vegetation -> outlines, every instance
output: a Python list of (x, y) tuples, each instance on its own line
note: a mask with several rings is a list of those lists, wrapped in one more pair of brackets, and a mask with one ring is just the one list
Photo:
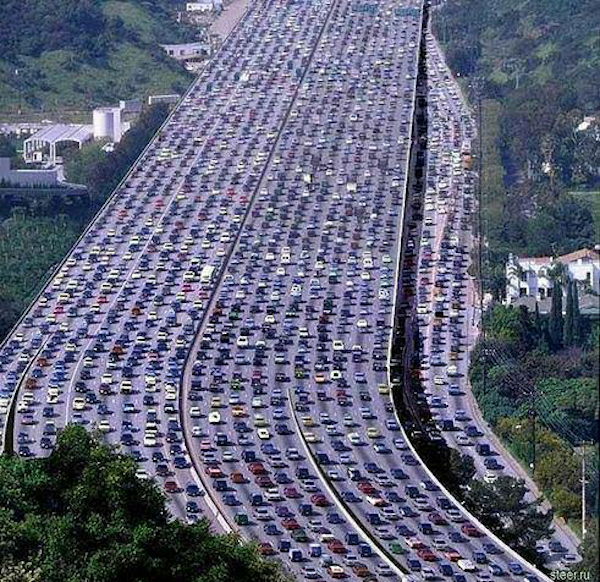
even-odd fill
[[(526, 309), (497, 306), (486, 315), (486, 342), (480, 341), (474, 350), (471, 371), (471, 382), (484, 416), (518, 459), (528, 467), (535, 462), (533, 477), (552, 502), (557, 514), (568, 519), (579, 517), (581, 511), (579, 474), (581, 459), (573, 447), (585, 441), (598, 444), (598, 329), (586, 330), (582, 324), (576, 325), (575, 297), (571, 291), (571, 312), (565, 324), (562, 314), (554, 311), (545, 319), (538, 314), (531, 316)], [(597, 478), (590, 488), (589, 508), (597, 507), (598, 482)], [(589, 466), (594, 467), (596, 455), (591, 453)]]
[(158, 43), (193, 41), (196, 34), (195, 30), (175, 21), (173, 5), (166, 0), (57, 0), (53, 2), (40, 2), (36, 0), (6, 0), (0, 4), (0, 19), (4, 25), (0, 31), (0, 110), (28, 109), (87, 108), (116, 100), (156, 93), (182, 92), (191, 80), (191, 75), (178, 63), (165, 54)]
[(476, 480), (467, 488), (463, 496), (463, 500), (465, 507), (476, 515), (481, 522), (493, 532), (500, 536), (506, 544), (528, 560), (540, 565), (540, 558), (535, 549), (538, 541), (548, 538), (551, 534), (552, 513), (539, 511), (540, 501), (530, 502), (526, 500), (528, 491), (523, 481), (515, 479), (509, 476), (500, 476), (497, 481), (491, 484)]
[(236, 535), (214, 535), (205, 520), (190, 526), (170, 519), (162, 494), (154, 482), (137, 479), (135, 462), (102, 444), (81, 427), (70, 426), (59, 435), (57, 446), (48, 459), (23, 460), (13, 457), (0, 457), (0, 571), (3, 579), (55, 582), (115, 582), (126, 580), (133, 582), (174, 582), (184, 580), (192, 582), (275, 582), (281, 579), (276, 564), (262, 560), (253, 546), (242, 543)]
[(449, 64), (456, 73), (471, 80), (476, 76), (482, 77), (484, 97), (496, 100), (500, 108), (500, 136), (504, 170), (513, 179), (528, 173), (538, 179), (545, 161), (552, 166), (551, 179), (565, 183), (591, 184), (597, 182), (600, 151), (592, 131), (574, 131), (586, 115), (593, 115), (600, 109), (595, 89), (600, 59), (600, 18), (594, 0), (541, 0), (523, 3), (518, 0), (491, 0), (482, 4), (474, 0), (452, 0), (445, 4), (440, 17), (434, 19), (437, 36), (444, 42)]
[[(28, 210), (21, 208), (15, 209), (11, 217), (0, 224), (0, 338), (4, 337), (15, 323), (55, 264), (61, 260), (75, 240), (91, 216), (87, 208), (76, 204), (72, 214), (61, 213), (49, 215), (39, 211)], [(58, 205), (64, 211), (68, 211), (63, 202)]]
[(496, 298), (502, 298), (505, 289), (504, 264), (509, 253), (531, 256), (561, 254), (594, 244), (598, 235), (592, 219), (600, 201), (570, 194), (570, 190), (591, 191), (600, 183), (600, 143), (594, 137), (600, 129), (600, 120), (594, 121), (586, 131), (576, 131), (585, 116), (598, 114), (600, 106), (595, 88), (600, 56), (600, 16), (592, 0), (539, 0), (535, 2), (521, 2), (517, 0), (492, 0), (482, 3), (475, 0), (449, 0), (433, 20), (436, 34), (442, 41), (450, 66), (460, 77), (476, 105), (477, 93), (481, 98), (482, 124), (482, 169), (484, 234), (488, 242), (485, 283)]

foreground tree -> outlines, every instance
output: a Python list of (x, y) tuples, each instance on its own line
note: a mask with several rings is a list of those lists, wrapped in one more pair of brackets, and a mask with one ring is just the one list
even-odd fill
[(0, 572), (28, 572), (33, 581), (38, 576), (46, 582), (168, 582), (172, 581), (209, 582), (272, 582), (282, 579), (275, 564), (262, 560), (252, 545), (244, 544), (235, 535), (216, 535), (211, 532), (207, 521), (188, 526), (171, 519), (166, 509), (164, 496), (154, 484), (137, 478), (133, 461), (102, 444), (80, 427), (68, 427), (59, 436), (56, 449), (48, 459), (26, 460), (4, 457), (0, 459)]

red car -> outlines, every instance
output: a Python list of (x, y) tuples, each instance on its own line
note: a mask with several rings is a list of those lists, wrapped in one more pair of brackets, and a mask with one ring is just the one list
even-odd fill
[(357, 484), (358, 489), (363, 493), (367, 495), (371, 495), (377, 492), (377, 490), (370, 482), (366, 481), (362, 481)]
[(291, 499), (295, 499), (303, 497), (302, 496), (302, 494), (294, 487), (288, 487), (284, 488), (284, 495), (289, 498)]
[(231, 474), (231, 479), (233, 483), (238, 484), (242, 484), (247, 482), (246, 478), (244, 476), (241, 472), (235, 472)]
[(328, 507), (332, 505), (332, 503), (326, 498), (324, 494), (322, 494), (316, 493), (318, 494), (313, 494), (311, 497), (311, 502), (318, 507)]
[(430, 548), (426, 547), (419, 550), (418, 549), (417, 555), (422, 559), (426, 561), (432, 562), (433, 561), (437, 561), (437, 559), (436, 555), (432, 552)]
[(164, 485), (164, 490), (168, 493), (175, 493), (179, 491), (179, 487), (175, 481), (166, 481)]
[(327, 543), (327, 546), (330, 551), (335, 554), (345, 554), (347, 553), (347, 549), (341, 541), (337, 539), (334, 539)]
[(271, 556), (276, 554), (275, 550), (271, 544), (267, 542), (263, 543), (258, 544), (258, 550), (261, 555), (266, 556)]
[(459, 561), (462, 557), (462, 556), (459, 552), (452, 548), (447, 548), (447, 549), (443, 551), (444, 556), (449, 560), (453, 562)]
[(282, 521), (282, 525), (285, 529), (290, 530), (295, 530), (300, 529), (300, 526), (297, 521), (293, 518), (287, 518), (283, 520)]
[(477, 537), (475, 538), (483, 537), (484, 534), (477, 529), (476, 527), (471, 524), (467, 524), (462, 525), (461, 529), (464, 534), (470, 537)]
[(432, 512), (434, 513), (429, 514), (429, 518), (432, 523), (437, 526), (443, 526), (448, 525), (448, 521), (438, 513), (436, 512)]

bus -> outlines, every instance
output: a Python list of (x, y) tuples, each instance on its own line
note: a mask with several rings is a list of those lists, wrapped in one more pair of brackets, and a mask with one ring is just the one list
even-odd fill
[(200, 278), (200, 282), (203, 284), (211, 283), (214, 275), (215, 269), (215, 267), (211, 265), (206, 265), (208, 266), (204, 266), (201, 272)]

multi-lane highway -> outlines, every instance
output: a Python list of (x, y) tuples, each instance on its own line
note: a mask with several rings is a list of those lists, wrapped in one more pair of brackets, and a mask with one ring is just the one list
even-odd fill
[[(389, 346), (396, 295), (423, 12), (419, 0), (373, 2), (274, 0), (254, 3), (1, 348), (0, 356), (1, 421), (14, 404), (14, 446), (20, 456), (49, 455), (60, 427), (73, 422), (97, 430), (137, 460), (139, 477), (154, 479), (169, 495), (172, 513), (191, 522), (206, 516), (218, 531), (239, 531), (244, 538), (258, 540), (261, 553), (282, 560), (298, 579), (399, 579), (411, 573), (418, 579), (486, 580), (501, 570), (505, 580), (541, 579), (541, 575), (489, 534), (440, 489), (414, 452), (395, 416), (389, 389)], [(460, 157), (460, 138), (455, 135), (443, 157)], [(461, 129), (452, 109), (436, 123)]]
[[(481, 418), (468, 383), (469, 356), (477, 337), (480, 314), (475, 280), (469, 275), (470, 257), (473, 249), (472, 220), (476, 204), (473, 194), (475, 180), (468, 168), (474, 127), (456, 83), (445, 64), (436, 40), (428, 34), (428, 98), (430, 113), (427, 164), (428, 187), (425, 195), (418, 270), (417, 319), (422, 343), (421, 382), (433, 418), (449, 445), (473, 457), (478, 477), (492, 484), (501, 475), (528, 479), (518, 465), (497, 442)], [(548, 554), (548, 563), (558, 567), (570, 565), (576, 556), (578, 543), (573, 534), (555, 520), (555, 536), (542, 545), (542, 551)]]

